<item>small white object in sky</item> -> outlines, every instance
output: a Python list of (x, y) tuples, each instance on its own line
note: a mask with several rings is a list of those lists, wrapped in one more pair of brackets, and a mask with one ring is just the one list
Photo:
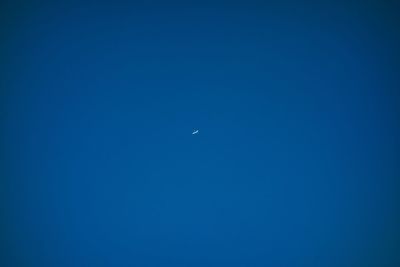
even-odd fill
[(194, 130), (196, 131), (192, 132), (192, 135), (194, 135), (198, 133), (200, 131), (198, 130)]

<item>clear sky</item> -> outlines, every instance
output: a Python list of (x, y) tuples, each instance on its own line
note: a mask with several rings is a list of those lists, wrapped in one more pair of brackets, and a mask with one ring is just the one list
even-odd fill
[(305, 1), (269, 1), (160, 3), (152, 1), (72, 3), (18, 1), (3, 5), (0, 12), (2, 25), (0, 51), (2, 59), (1, 88), (1, 221), (0, 226), (1, 266), (42, 267), (97, 266), (230, 266), (284, 266), (291, 267), (400, 266), (399, 199), (400, 156), (399, 69), (400, 26), (397, 6), (389, 1), (362, 1), (352, 5), (330, 0), (324, 4), (311, 4)]

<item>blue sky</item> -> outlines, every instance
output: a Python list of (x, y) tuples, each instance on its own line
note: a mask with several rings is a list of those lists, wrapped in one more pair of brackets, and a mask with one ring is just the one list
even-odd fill
[(389, 1), (347, 4), (334, 1), (323, 4), (311, 4), (304, 1), (255, 3), (246, 1), (242, 3), (117, 3), (24, 3), (3, 5), (4, 41), (0, 49), (6, 66), (2, 73), (2, 128), (1, 143), (3, 196), (2, 200), (3, 266), (336, 266), (398, 266), (400, 237), (398, 229), (399, 141), (398, 47), (399, 43), (397, 7)]

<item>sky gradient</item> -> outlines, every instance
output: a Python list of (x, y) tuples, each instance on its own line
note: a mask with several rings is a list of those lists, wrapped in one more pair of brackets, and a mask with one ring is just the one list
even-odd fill
[(305, 1), (211, 1), (162, 3), (153, 1), (109, 2), (58, 2), (2, 1), (1, 7), (0, 142), (0, 217), (0, 265), (5, 267), (134, 266), (230, 266), (311, 267), (400, 266), (400, 161), (399, 5), (392, 1), (327, 2), (318, 4)]

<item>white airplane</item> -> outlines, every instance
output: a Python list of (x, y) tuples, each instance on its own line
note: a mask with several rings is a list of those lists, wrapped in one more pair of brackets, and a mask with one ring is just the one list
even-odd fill
[(198, 130), (194, 130), (196, 131), (192, 132), (192, 135), (196, 134), (200, 131)]

